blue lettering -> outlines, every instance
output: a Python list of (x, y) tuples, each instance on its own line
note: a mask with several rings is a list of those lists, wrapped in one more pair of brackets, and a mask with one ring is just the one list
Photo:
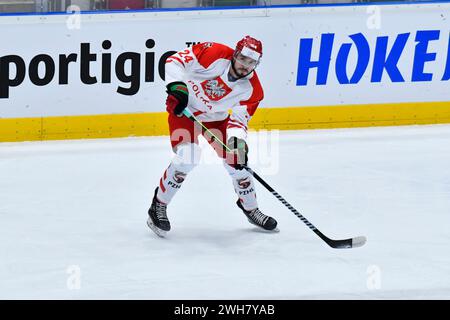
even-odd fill
[[(383, 36), (377, 37), (373, 54), (371, 51), (371, 47), (366, 37), (361, 32), (349, 36), (352, 42), (343, 43), (337, 52), (335, 66), (336, 78), (340, 84), (358, 84), (367, 72), (370, 58), (374, 55), (370, 82), (374, 83), (381, 82), (385, 72), (392, 82), (406, 82), (398, 66), (401, 57), (411, 33), (404, 33), (394, 36)], [(296, 86), (307, 86), (310, 69), (317, 68), (316, 85), (326, 85), (333, 51), (335, 33), (321, 34), (320, 43), (320, 49), (317, 60), (312, 58), (313, 38), (300, 38)], [(429, 43), (440, 39), (441, 30), (418, 30), (415, 35), (415, 48), (412, 66), (411, 82), (433, 81), (433, 73), (425, 73), (425, 63), (435, 61), (439, 52), (429, 52)], [(449, 35), (445, 68), (441, 81), (450, 81), (450, 35)], [(353, 73), (348, 66), (352, 46), (356, 47), (356, 65)], [(387, 49), (390, 41), (391, 48)]]
[(311, 38), (300, 39), (300, 49), (298, 64), (297, 79), (296, 86), (303, 86), (307, 85), (309, 69), (313, 68), (317, 68), (317, 74), (316, 85), (326, 85), (331, 57), (332, 49), (334, 38), (334, 34), (322, 34), (321, 39), (319, 58), (318, 61), (312, 61), (311, 57), (312, 51), (312, 47), (313, 39)]
[(356, 68), (350, 80), (348, 78), (346, 70), (350, 49), (353, 44), (343, 44), (340, 49), (337, 56), (336, 65), (336, 75), (339, 83), (344, 84), (353, 84), (358, 83), (364, 74), (367, 68), (369, 62), (370, 54), (370, 48), (368, 43), (366, 39), (362, 33), (354, 34), (349, 36), (354, 42), (357, 49), (358, 54), (358, 58)]
[(442, 81), (446, 81), (450, 79), (450, 33), (449, 36), (449, 42), (448, 46), (447, 55), (446, 67)]
[(371, 78), (371, 82), (381, 82), (383, 71), (386, 70), (392, 82), (404, 82), (404, 79), (399, 70), (397, 64), (402, 53), (404, 49), (410, 33), (406, 33), (398, 35), (389, 54), (387, 52), (388, 36), (377, 38), (374, 60), (373, 69)]
[(415, 40), (418, 42), (415, 48), (415, 53), (413, 66), (412, 77), (412, 82), (419, 81), (432, 81), (432, 73), (424, 73), (424, 68), (425, 62), (430, 61), (434, 61), (436, 58), (436, 53), (427, 53), (428, 45), (429, 41), (435, 40), (439, 40), (440, 30), (433, 30), (431, 31), (418, 31)]

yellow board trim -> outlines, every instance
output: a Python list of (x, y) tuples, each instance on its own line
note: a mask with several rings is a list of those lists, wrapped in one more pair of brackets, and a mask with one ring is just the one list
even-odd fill
[[(355, 127), (388, 126), (450, 123), (450, 101), (444, 102), (408, 103), (373, 104), (336, 106), (304, 107), (259, 108), (250, 122), (250, 129), (258, 130), (263, 129), (294, 130), (305, 129), (348, 128)], [(28, 118), (0, 118), (0, 142), (77, 139), (126, 137), (133, 136), (148, 136), (169, 135), (166, 111), (156, 113), (140, 113), (101, 115), (71, 116)]]
[(358, 127), (389, 126), (450, 123), (450, 101), (444, 102), (408, 103), (373, 104), (354, 105), (294, 108), (281, 108), (259, 109), (251, 121), (251, 127), (255, 129), (274, 129), (285, 130), (308, 129), (347, 128)]

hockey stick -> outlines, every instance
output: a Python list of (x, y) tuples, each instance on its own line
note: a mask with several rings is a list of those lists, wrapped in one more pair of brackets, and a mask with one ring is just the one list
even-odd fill
[[(326, 236), (311, 223), (291, 205), (280, 195), (266, 182), (256, 173), (252, 169), (247, 166), (244, 166), (245, 169), (270, 192), (292, 212), (303, 222), (315, 233), (332, 248), (340, 249), (345, 248), (351, 248), (360, 247), (364, 245), (366, 241), (366, 237), (362, 236), (351, 238), (346, 239), (336, 240), (331, 239)], [(195, 123), (201, 126), (204, 131), (208, 133), (212, 141), (217, 141), (226, 151), (231, 152), (231, 149), (227, 146), (215, 135), (209, 129), (204, 126), (202, 122), (197, 119), (189, 110), (185, 109), (183, 111), (184, 115)]]

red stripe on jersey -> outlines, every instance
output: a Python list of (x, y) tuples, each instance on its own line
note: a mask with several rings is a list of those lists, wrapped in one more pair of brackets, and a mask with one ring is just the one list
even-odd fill
[(247, 127), (243, 125), (236, 123), (231, 123), (229, 122), (227, 126), (227, 128), (236, 127), (241, 128), (245, 130), (247, 130)]
[(248, 100), (240, 101), (240, 105), (246, 105), (247, 107), (247, 111), (251, 117), (252, 116), (253, 116), (260, 102), (260, 101), (264, 99), (264, 95), (262, 87), (256, 72), (254, 72), (252, 76), (249, 80), (253, 90), (252, 89), (252, 94)]
[(166, 180), (167, 176), (167, 169), (166, 169), (163, 175), (163, 179)]
[(206, 113), (202, 111), (197, 111), (192, 114), (195, 116), (197, 116), (201, 114)]
[(203, 43), (197, 44), (193, 46), (192, 51), (196, 57), (198, 62), (206, 69), (214, 62), (220, 59), (232, 60), (233, 55), (234, 51), (233, 49), (223, 44), (207, 42), (208, 43)]
[(166, 192), (166, 189), (163, 184), (162, 179), (160, 179), (160, 188), (164, 194), (165, 190)]
[(179, 58), (175, 56), (170, 56), (168, 60), (167, 58), (166, 63), (173, 62), (172, 60), (170, 62), (169, 59), (173, 59), (174, 59), (181, 63), (183, 66), (184, 68), (184, 65), (183, 61)]
[(234, 119), (230, 119), (229, 122), (230, 123), (243, 126), (244, 127), (245, 127), (247, 126), (243, 123), (239, 121)]

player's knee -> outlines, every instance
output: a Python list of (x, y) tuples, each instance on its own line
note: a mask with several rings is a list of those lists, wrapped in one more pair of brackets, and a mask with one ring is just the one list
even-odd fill
[(237, 179), (246, 178), (244, 177), (250, 176), (250, 173), (246, 170), (238, 170), (231, 166), (225, 161), (223, 161), (223, 164), (226, 170), (232, 178)]
[(201, 156), (201, 149), (198, 144), (190, 143), (185, 143), (187, 144), (182, 144), (177, 147), (175, 152), (175, 156), (173, 160), (173, 164), (177, 166), (179, 171), (186, 173), (192, 170), (195, 166), (199, 164)]

